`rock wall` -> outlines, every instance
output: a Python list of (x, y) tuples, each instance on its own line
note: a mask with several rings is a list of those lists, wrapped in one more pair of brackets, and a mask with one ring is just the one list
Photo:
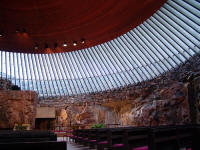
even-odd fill
[[(187, 85), (180, 82), (171, 82), (167, 87), (163, 86), (163, 88), (157, 87), (157, 85), (152, 85), (143, 89), (138, 89), (131, 93), (131, 91), (128, 91), (123, 99), (119, 99), (119, 97), (107, 97), (109, 98), (101, 97), (104, 100), (101, 102), (95, 102), (73, 103), (64, 103), (57, 101), (52, 102), (51, 105), (56, 106), (57, 112), (57, 125), (64, 126), (72, 125), (77, 124), (84, 124), (90, 126), (94, 123), (117, 124), (121, 126), (150, 126), (159, 125), (182, 124), (190, 124), (190, 116), (189, 105), (188, 100)], [(57, 105), (52, 103), (60, 103)]]
[(11, 81), (4, 79), (0, 79), (0, 90), (7, 90), (11, 89), (12, 84)]
[(191, 82), (191, 83), (189, 87), (190, 87), (189, 90), (190, 88), (189, 92), (190, 92), (189, 100), (190, 98), (191, 111), (192, 121), (193, 123), (197, 123), (200, 124), (200, 76), (196, 78)]
[(128, 117), (132, 120), (132, 124), (138, 126), (142, 126), (146, 125), (149, 126), (164, 125), (185, 124), (189, 124), (191, 120), (190, 119), (190, 112), (188, 100), (187, 85), (185, 85), (179, 82), (175, 82), (170, 85), (170, 86), (155, 90), (151, 93), (150, 97), (148, 96), (144, 101), (141, 97), (137, 98), (137, 100), (136, 107), (131, 110), (131, 114), (128, 114)]
[(160, 125), (183, 124), (187, 124), (191, 123), (190, 108), (188, 100), (188, 86), (192, 80), (200, 75), (200, 58), (198, 54), (192, 58), (179, 67), (156, 78), (152, 80), (116, 89), (97, 93), (92, 93), (83, 95), (71, 96), (60, 99), (45, 99), (40, 101), (38, 105), (40, 107), (46, 106), (51, 107), (56, 107), (57, 113), (57, 125), (66, 126), (76, 124), (89, 124), (88, 126), (94, 123), (118, 124), (121, 126), (149, 126)]
[(13, 128), (15, 123), (23, 123), (30, 124), (34, 129), (35, 124), (35, 120), (37, 101), (38, 97), (36, 92), (30, 91), (18, 91), (6, 90), (4, 91), (0, 91), (0, 128)]

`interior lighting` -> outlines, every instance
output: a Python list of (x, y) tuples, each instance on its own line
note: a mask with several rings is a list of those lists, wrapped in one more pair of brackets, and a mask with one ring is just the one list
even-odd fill
[(74, 41), (73, 44), (73, 46), (77, 46), (77, 41)]
[(63, 47), (67, 47), (67, 43), (65, 42), (64, 41)]
[(18, 27), (16, 30), (16, 33), (19, 33), (20, 31), (20, 29)]
[(37, 43), (35, 43), (34, 49), (37, 50), (39, 49), (39, 47)]
[(84, 44), (85, 43), (85, 39), (83, 39), (85, 38), (81, 39), (81, 43)]

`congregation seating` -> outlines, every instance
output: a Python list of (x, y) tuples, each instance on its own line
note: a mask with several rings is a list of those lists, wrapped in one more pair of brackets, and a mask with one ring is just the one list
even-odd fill
[(5, 150), (12, 150), (16, 149), (27, 150), (48, 150), (46, 149), (51, 150), (66, 150), (66, 142), (49, 141), (44, 141), (42, 142), (24, 142), (4, 143), (0, 143), (0, 149)]
[(144, 146), (148, 145), (148, 136), (149, 128), (145, 127), (139, 127), (137, 128), (129, 128), (125, 130), (124, 135), (123, 142), (125, 145), (125, 149), (127, 149), (127, 150), (132, 148), (133, 147), (146, 147)]
[(196, 125), (179, 125), (175, 126), (170, 126), (148, 127), (127, 127), (113, 128), (91, 129), (84, 129), (74, 130), (72, 138), (75, 143), (93, 148), (97, 148), (97, 150), (102, 150), (106, 149), (115, 150), (181, 150), (197, 150), (200, 144), (198, 144), (198, 140), (200, 136), (200, 127)]
[(184, 148), (188, 149), (192, 147), (193, 143), (192, 142), (193, 139), (192, 139), (194, 135), (194, 131), (196, 127), (188, 126), (172, 126), (167, 128), (161, 127), (152, 129), (151, 132), (151, 143), (152, 149), (163, 149), (163, 150), (167, 148), (170, 149), (174, 150), (182, 148)]
[(3, 130), (1, 131), (0, 132), (0, 143), (12, 143), (13, 141), (18, 142), (29, 142), (46, 141), (55, 141), (57, 140), (57, 136), (53, 133), (49, 131), (17, 131), (7, 130)]
[(57, 149), (62, 150), (66, 150), (66, 142), (57, 142), (57, 136), (53, 133), (49, 131), (17, 131), (7, 130), (4, 130), (0, 131), (0, 149), (7, 150), (19, 149), (23, 149), (36, 150), (34, 149), (41, 150), (47, 149), (50, 150), (55, 150)]

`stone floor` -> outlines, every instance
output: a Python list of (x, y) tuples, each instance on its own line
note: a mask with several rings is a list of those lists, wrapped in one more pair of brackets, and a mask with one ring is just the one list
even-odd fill
[(84, 147), (71, 142), (68, 142), (68, 139), (62, 137), (58, 137), (57, 140), (58, 141), (66, 141), (67, 143), (67, 150), (96, 150), (94, 149), (89, 149), (88, 147)]
[[(71, 143), (67, 143), (67, 150), (89, 150), (89, 148), (88, 147), (84, 147)], [(91, 150), (91, 149), (90, 148), (90, 150)]]

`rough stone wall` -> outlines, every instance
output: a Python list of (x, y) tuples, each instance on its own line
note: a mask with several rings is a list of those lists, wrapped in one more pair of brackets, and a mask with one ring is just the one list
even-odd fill
[(0, 128), (13, 128), (15, 123), (22, 123), (31, 124), (32, 128), (34, 128), (35, 124), (35, 120), (37, 101), (38, 97), (36, 92), (30, 91), (16, 91), (9, 90), (5, 91), (0, 91)]
[(0, 79), (0, 90), (7, 90), (11, 89), (12, 84), (11, 81), (4, 79)]
[(183, 124), (189, 124), (190, 122), (190, 115), (187, 91), (186, 85), (183, 84), (179, 82), (175, 82), (170, 85), (170, 86), (155, 90), (149, 96), (144, 99), (140, 97), (136, 99), (136, 107), (132, 109), (130, 114), (128, 114), (128, 117), (132, 120), (132, 124), (138, 126), (146, 126), (144, 125), (151, 126), (162, 125)]
[(117, 123), (123, 126), (148, 126), (159, 125), (182, 124), (187, 124), (191, 122), (190, 117), (190, 112), (188, 100), (188, 92), (187, 87), (189, 83), (194, 78), (200, 76), (200, 59), (199, 55), (195, 56), (179, 67), (152, 80), (116, 89), (97, 93), (93, 93), (82, 95), (75, 96), (71, 96), (60, 99), (46, 99), (39, 102), (38, 106), (43, 107), (43, 106), (56, 107), (57, 111), (57, 125), (64, 126), (71, 124), (85, 124), (102, 123), (113, 124)]
[(192, 81), (192, 84), (191, 84), (194, 90), (194, 93), (191, 94), (194, 94), (194, 101), (195, 99), (194, 103), (195, 107), (194, 105), (194, 109), (196, 109), (195, 113), (196, 111), (196, 118), (194, 118), (199, 125), (200, 123), (200, 76), (196, 78)]
[[(190, 123), (190, 117), (189, 106), (187, 96), (187, 90), (186, 85), (180, 82), (168, 83), (168, 86), (162, 88), (158, 88), (157, 85), (152, 85), (143, 89), (136, 89), (133, 94), (129, 91), (127, 92), (125, 97), (121, 98), (111, 97), (106, 98), (104, 97), (100, 97), (104, 100), (101, 102), (94, 102), (74, 103), (63, 103), (58, 101), (53, 103), (60, 103), (57, 105), (55, 104), (57, 111), (57, 125), (66, 126), (76, 124), (85, 124), (89, 126), (94, 123), (117, 124), (124, 126), (151, 126), (158, 125), (181, 124), (186, 124)], [(44, 102), (42, 105), (44, 106)]]

